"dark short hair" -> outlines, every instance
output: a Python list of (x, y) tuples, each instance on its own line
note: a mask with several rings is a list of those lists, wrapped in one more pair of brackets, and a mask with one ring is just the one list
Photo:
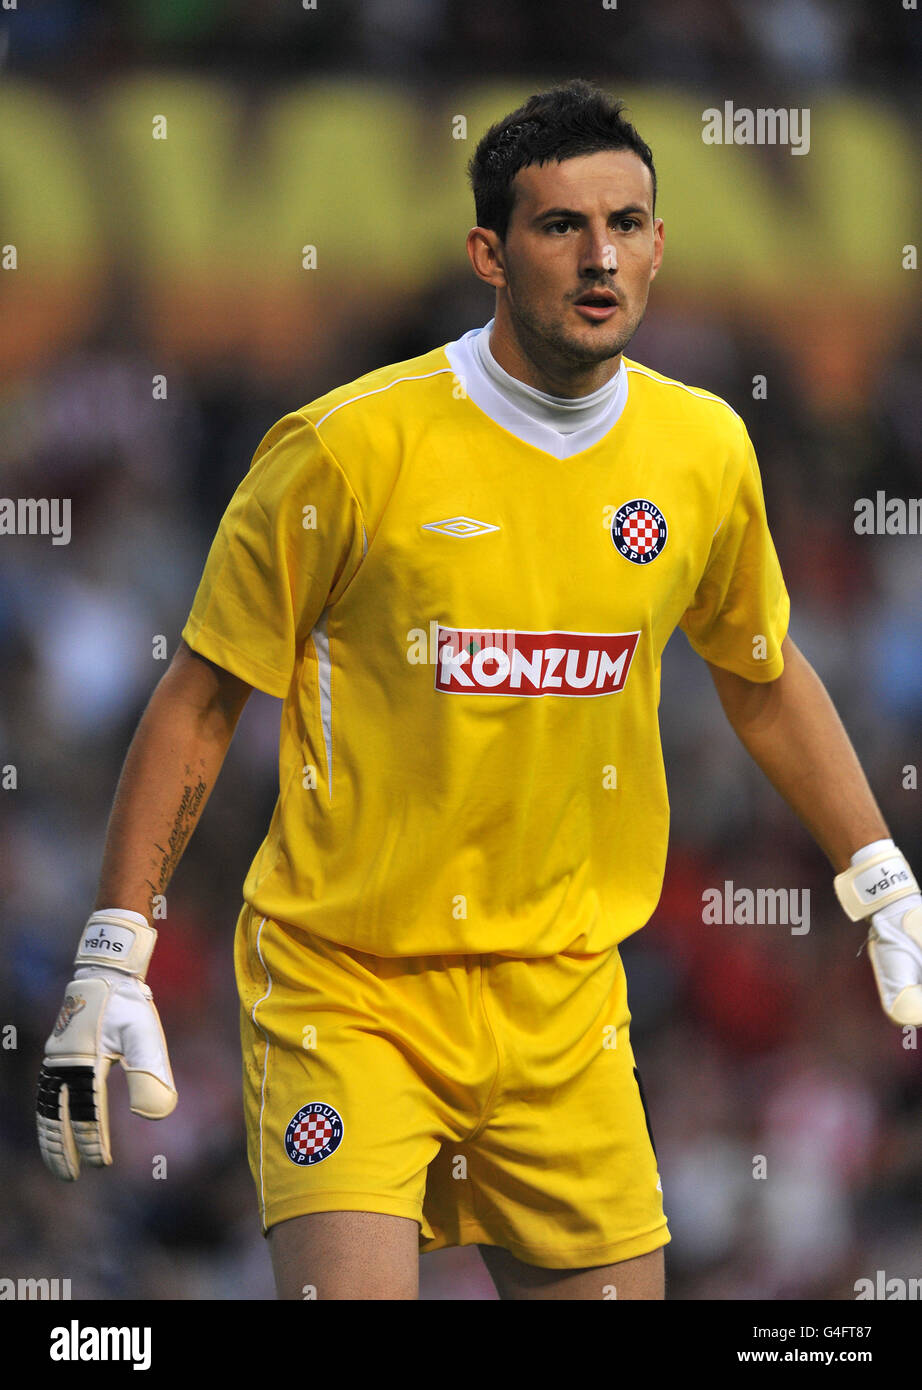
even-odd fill
[(651, 150), (621, 113), (626, 103), (612, 99), (594, 85), (582, 79), (576, 79), (532, 95), (525, 103), (486, 131), (467, 167), (475, 198), (477, 225), (492, 229), (505, 239), (514, 202), (513, 179), (523, 167), (612, 150), (632, 150), (650, 170), (655, 210), (656, 177)]

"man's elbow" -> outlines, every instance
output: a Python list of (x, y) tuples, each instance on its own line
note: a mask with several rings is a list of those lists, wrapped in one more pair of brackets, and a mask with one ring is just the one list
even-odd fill
[(234, 674), (196, 652), (181, 638), (180, 643), (160, 686), (165, 696), (195, 710), (210, 723), (216, 716), (232, 732), (253, 690), (251, 685)]

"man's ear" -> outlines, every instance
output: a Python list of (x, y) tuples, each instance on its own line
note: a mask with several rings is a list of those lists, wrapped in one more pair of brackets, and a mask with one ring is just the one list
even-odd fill
[(504, 264), (504, 243), (496, 232), (488, 228), (476, 226), (467, 234), (466, 249), (475, 274), (484, 282), (497, 289), (506, 286)]
[(650, 279), (651, 283), (658, 272), (662, 262), (664, 252), (665, 232), (663, 218), (655, 218), (653, 227), (654, 239), (654, 253), (653, 264), (651, 270)]

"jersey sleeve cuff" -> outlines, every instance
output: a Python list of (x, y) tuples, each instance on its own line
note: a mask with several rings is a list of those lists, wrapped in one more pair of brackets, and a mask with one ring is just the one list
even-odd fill
[(213, 662), (254, 687), (276, 698), (285, 698), (289, 690), (290, 676), (281, 674), (253, 660), (251, 656), (211, 630), (196, 623), (190, 618), (182, 630), (181, 637), (194, 652)]
[(762, 661), (749, 661), (715, 660), (705, 657), (712, 664), (755, 683), (769, 683), (780, 677), (784, 669), (784, 659), (780, 650), (774, 658)]

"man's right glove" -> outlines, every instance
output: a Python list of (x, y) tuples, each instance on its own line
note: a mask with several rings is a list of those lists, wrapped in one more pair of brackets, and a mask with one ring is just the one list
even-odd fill
[(92, 1166), (105, 1166), (112, 1162), (109, 1132), (106, 1081), (112, 1062), (118, 1060), (126, 1071), (131, 1111), (148, 1118), (165, 1118), (176, 1107), (177, 1096), (162, 1028), (149, 988), (144, 982), (157, 934), (140, 913), (116, 908), (93, 913), (84, 930), (75, 960), (77, 967), (46, 1049), (39, 1080), (37, 1112), (39, 1146), (47, 1168), (64, 1181), (78, 1178), (81, 1156)]
[(890, 1019), (900, 1025), (922, 1025), (922, 899), (917, 882), (906, 860), (889, 839), (872, 843), (852, 855), (852, 866), (834, 879), (834, 886), (842, 908), (852, 920), (870, 919), (868, 949), (883, 1009)]

